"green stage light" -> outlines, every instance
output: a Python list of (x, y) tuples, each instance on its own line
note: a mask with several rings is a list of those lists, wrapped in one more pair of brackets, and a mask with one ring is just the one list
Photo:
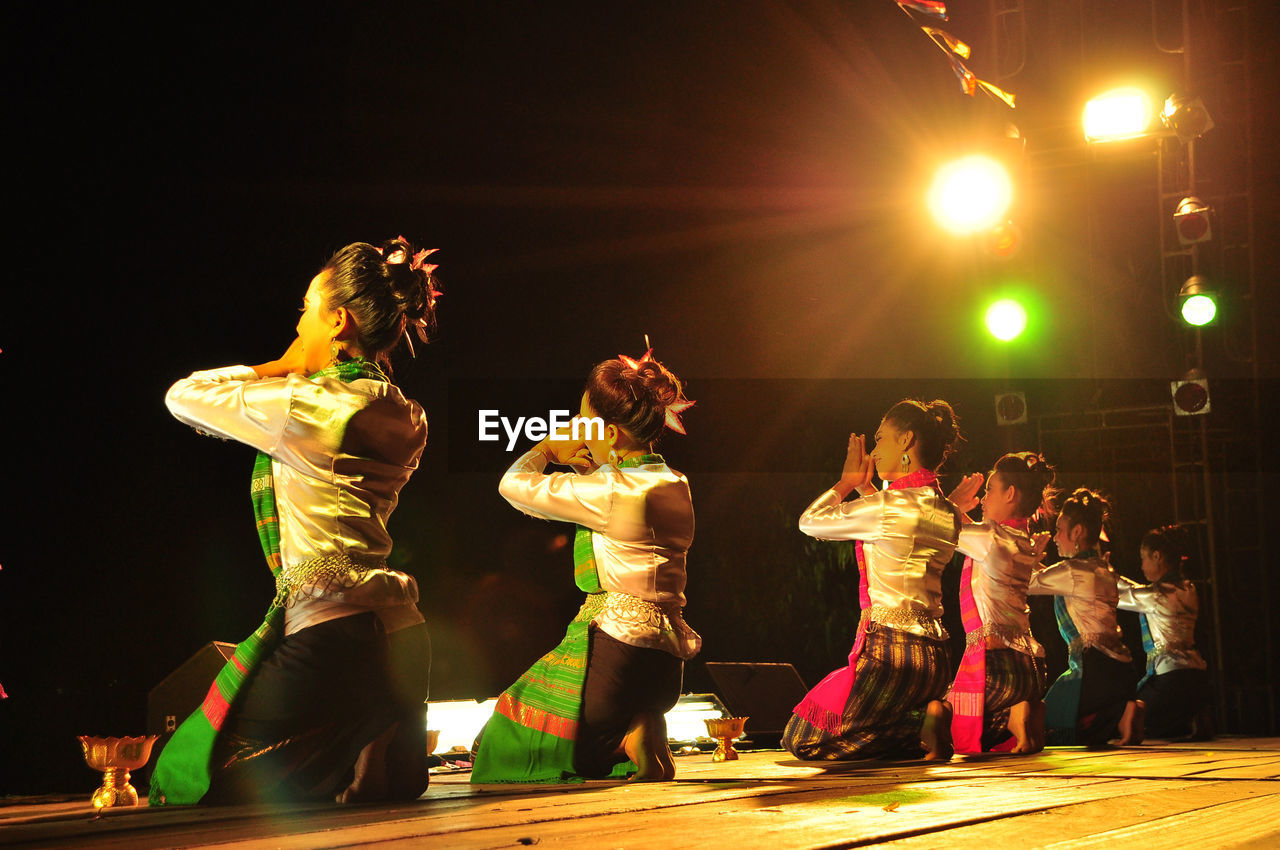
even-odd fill
[(985, 321), (987, 329), (993, 336), (1002, 341), (1010, 341), (1020, 336), (1027, 326), (1027, 314), (1025, 309), (1018, 301), (1011, 299), (1001, 299), (992, 304), (985, 313)]
[(1182, 305), (1181, 311), (1184, 321), (1193, 326), (1202, 326), (1212, 322), (1216, 315), (1216, 303), (1212, 298), (1206, 295), (1194, 295), (1185, 300)]
[(1204, 326), (1214, 321), (1217, 312), (1216, 293), (1212, 291), (1204, 278), (1199, 275), (1192, 275), (1182, 286), (1179, 294), (1181, 315), (1186, 323), (1195, 327)]

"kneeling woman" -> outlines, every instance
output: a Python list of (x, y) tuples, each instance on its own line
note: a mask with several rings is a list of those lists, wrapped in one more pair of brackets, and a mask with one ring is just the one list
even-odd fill
[(1119, 609), (1139, 613), (1147, 663), (1144, 678), (1139, 682), (1137, 696), (1145, 705), (1145, 734), (1159, 738), (1191, 737), (1200, 741), (1212, 737), (1207, 666), (1193, 642), (1198, 610), (1198, 600), (1195, 585), (1184, 577), (1181, 538), (1185, 532), (1177, 525), (1148, 531), (1140, 544), (1142, 572), (1150, 584), (1142, 585), (1122, 576), (1119, 580)]
[[(942, 699), (951, 680), (946, 630), (942, 626), (941, 576), (954, 551), (960, 527), (959, 511), (938, 491), (936, 471), (960, 437), (952, 409), (945, 401), (903, 400), (888, 411), (875, 434), (876, 445), (868, 456), (863, 435), (851, 435), (842, 477), (807, 509), (798, 523), (804, 533), (823, 540), (855, 540), (860, 574), (861, 619), (847, 666), (831, 673), (797, 705), (783, 735), (783, 746), (799, 758), (816, 760), (886, 757), (950, 758), (950, 708)], [(888, 490), (877, 491), (871, 484), (873, 470), (888, 483)], [(861, 498), (843, 502), (856, 489)]]
[(1024, 452), (1002, 456), (990, 472), (982, 502), (983, 522), (962, 527), (957, 548), (966, 556), (960, 584), (961, 613), (966, 632), (966, 650), (948, 699), (955, 712), (951, 729), (956, 750), (966, 753), (989, 751), (1035, 752), (1043, 748), (1044, 650), (1031, 634), (1026, 592), (1033, 570), (1037, 567), (1049, 535), (1042, 534), (1034, 541), (1029, 533), (1030, 520), (1044, 500), (1055, 478), (1055, 471), (1036, 453)]
[(1109, 503), (1089, 488), (1078, 488), (1063, 504), (1056, 522), (1055, 542), (1064, 560), (1033, 573), (1028, 589), (1030, 595), (1055, 595), (1054, 608), (1061, 636), (1068, 646), (1068, 669), (1053, 683), (1045, 697), (1048, 744), (1100, 746), (1119, 736), (1121, 745), (1140, 743), (1143, 737), (1142, 706), (1135, 699), (1132, 655), (1124, 643), (1115, 617), (1118, 600), (1117, 575), (1097, 550)]
[(259, 450), (251, 490), (260, 538), (278, 592), (262, 626), (238, 647), (200, 707), (177, 731), (161, 754), (151, 781), (152, 803), (414, 799), (427, 788), (424, 713), (430, 650), (415, 579), (385, 564), (393, 546), (385, 525), (423, 450), (428, 429), (421, 406), (405, 397), (386, 375), (387, 353), (412, 331), (424, 336), (435, 320), (434, 268), (402, 238), (381, 244), (354, 243), (338, 251), (309, 284), (293, 344), (280, 359), (254, 367), (237, 366), (195, 373), (171, 387), (165, 401), (176, 418), (206, 433), (243, 442)]
[[(587, 426), (585, 439), (556, 440), (548, 437), (516, 461), (502, 479), (498, 490), (514, 507), (534, 517), (576, 523), (574, 578), (588, 597), (557, 648), (543, 657), (501, 696), (479, 742), (471, 782), (544, 782), (634, 774), (639, 781), (674, 778), (664, 716), (679, 699), (684, 661), (697, 654), (702, 640), (684, 622), (686, 558), (694, 533), (694, 518), (688, 482), (652, 449), (666, 425), (684, 433), (677, 414), (689, 406), (676, 376), (647, 355), (639, 360), (623, 357), (598, 364), (589, 378), (574, 427)], [(579, 471), (545, 473), (549, 463), (572, 467)], [(592, 418), (604, 426), (590, 431)]]

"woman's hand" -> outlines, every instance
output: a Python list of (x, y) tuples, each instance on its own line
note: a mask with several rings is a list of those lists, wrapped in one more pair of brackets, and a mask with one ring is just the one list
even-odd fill
[(300, 338), (295, 338), (286, 351), (279, 359), (252, 367), (259, 377), (265, 378), (272, 377), (282, 377), (292, 374), (306, 374), (306, 367)]
[(584, 441), (580, 440), (555, 440), (549, 435), (535, 446), (535, 450), (539, 451), (547, 457), (549, 462), (557, 465), (568, 466), (580, 472), (586, 471), (592, 464), (591, 457)]
[(834, 488), (843, 498), (856, 489), (863, 495), (870, 495), (876, 491), (871, 482), (874, 474), (874, 462), (866, 452), (864, 435), (850, 434), (846, 457), (840, 479)]
[(962, 514), (967, 514), (980, 504), (977, 494), (983, 483), (985, 476), (981, 473), (974, 473), (963, 477), (959, 484), (953, 489), (948, 498)]

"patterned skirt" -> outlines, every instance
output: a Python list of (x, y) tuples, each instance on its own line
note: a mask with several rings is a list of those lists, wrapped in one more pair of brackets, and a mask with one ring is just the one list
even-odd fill
[(982, 749), (987, 752), (1010, 737), (1007, 726), (1010, 708), (1023, 701), (1036, 701), (1043, 698), (1046, 687), (1045, 663), (1042, 659), (1011, 649), (987, 649), (985, 660), (986, 665)]
[(937, 641), (872, 622), (867, 631), (865, 642), (856, 663), (856, 680), (843, 712), (839, 731), (833, 734), (794, 714), (789, 720), (782, 739), (783, 746), (798, 758), (809, 760), (888, 758), (918, 758), (925, 753), (920, 734), (929, 701), (942, 698), (951, 682), (949, 647), (945, 641)]

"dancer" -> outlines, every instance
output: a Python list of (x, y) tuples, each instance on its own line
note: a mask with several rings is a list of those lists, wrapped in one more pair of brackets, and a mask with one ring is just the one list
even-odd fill
[(1068, 669), (1055, 681), (1045, 697), (1048, 744), (1100, 746), (1119, 736), (1121, 745), (1141, 743), (1143, 735), (1143, 710), (1135, 696), (1131, 654), (1125, 645), (1115, 618), (1118, 597), (1116, 573), (1097, 552), (1100, 538), (1110, 505), (1097, 492), (1081, 487), (1066, 499), (1057, 518), (1054, 540), (1064, 560), (1033, 573), (1027, 592), (1033, 595), (1055, 595), (1054, 607), (1061, 635), (1068, 645)]
[[(1031, 634), (1026, 587), (1048, 541), (1048, 534), (1029, 536), (1029, 521), (1049, 495), (1056, 472), (1039, 454), (1024, 452), (1001, 456), (987, 478), (987, 488), (982, 500), (983, 522), (962, 526), (957, 547), (966, 557), (960, 585), (960, 604), (966, 632), (966, 650), (948, 697), (954, 711), (952, 730), (955, 749), (967, 753), (986, 751), (1036, 752), (1044, 747), (1044, 651)], [(983, 479), (979, 474), (967, 478), (951, 497), (963, 511)]]
[[(680, 381), (648, 352), (638, 360), (623, 356), (598, 364), (590, 375), (569, 440), (550, 435), (514, 463), (503, 477), (498, 490), (514, 507), (534, 517), (578, 523), (574, 547), (574, 581), (588, 596), (561, 644), (541, 659), (502, 695), (479, 741), (471, 782), (546, 782), (627, 775), (641, 781), (668, 780), (675, 776), (664, 716), (679, 699), (684, 661), (698, 653), (702, 640), (683, 620), (686, 555), (693, 538), (694, 520), (688, 482), (653, 449), (665, 426), (684, 433), (678, 414), (694, 403), (684, 398)], [(572, 467), (574, 472), (544, 472), (549, 463)]]
[[(954, 414), (948, 402), (903, 400), (886, 413), (875, 434), (876, 445), (868, 455), (863, 435), (851, 434), (841, 478), (806, 509), (799, 522), (802, 532), (822, 540), (855, 540), (860, 574), (861, 617), (848, 664), (828, 675), (794, 709), (783, 736), (783, 746), (799, 758), (813, 760), (901, 757), (950, 758), (951, 708), (942, 699), (951, 679), (946, 630), (942, 627), (941, 576), (954, 551), (960, 526), (959, 511), (938, 491), (936, 471), (960, 438)], [(888, 489), (879, 492), (870, 484), (874, 472), (887, 482)], [(856, 489), (860, 499), (843, 502)]]
[(414, 578), (386, 565), (392, 544), (385, 525), (424, 448), (427, 426), (421, 406), (405, 398), (387, 376), (389, 352), (412, 331), (424, 341), (435, 320), (434, 267), (402, 237), (381, 244), (353, 243), (335, 253), (307, 288), (296, 338), (280, 359), (252, 367), (238, 366), (195, 373), (173, 385), (165, 401), (175, 417), (205, 433), (245, 443), (259, 450), (251, 488), (259, 535), (278, 590), (261, 627), (239, 645), (197, 711), (177, 731), (160, 756), (150, 785), (152, 804), (337, 799), (342, 802), (417, 798), (427, 787), (424, 713), (431, 648)]
[(1183, 574), (1184, 555), (1181, 540), (1184, 530), (1175, 525), (1147, 531), (1140, 544), (1141, 568), (1149, 584), (1143, 585), (1123, 576), (1119, 578), (1119, 609), (1138, 612), (1147, 662), (1145, 675), (1139, 683), (1137, 696), (1145, 705), (1145, 734), (1163, 738), (1189, 737), (1195, 740), (1207, 740), (1213, 736), (1207, 665), (1193, 643), (1198, 609), (1196, 588)]

